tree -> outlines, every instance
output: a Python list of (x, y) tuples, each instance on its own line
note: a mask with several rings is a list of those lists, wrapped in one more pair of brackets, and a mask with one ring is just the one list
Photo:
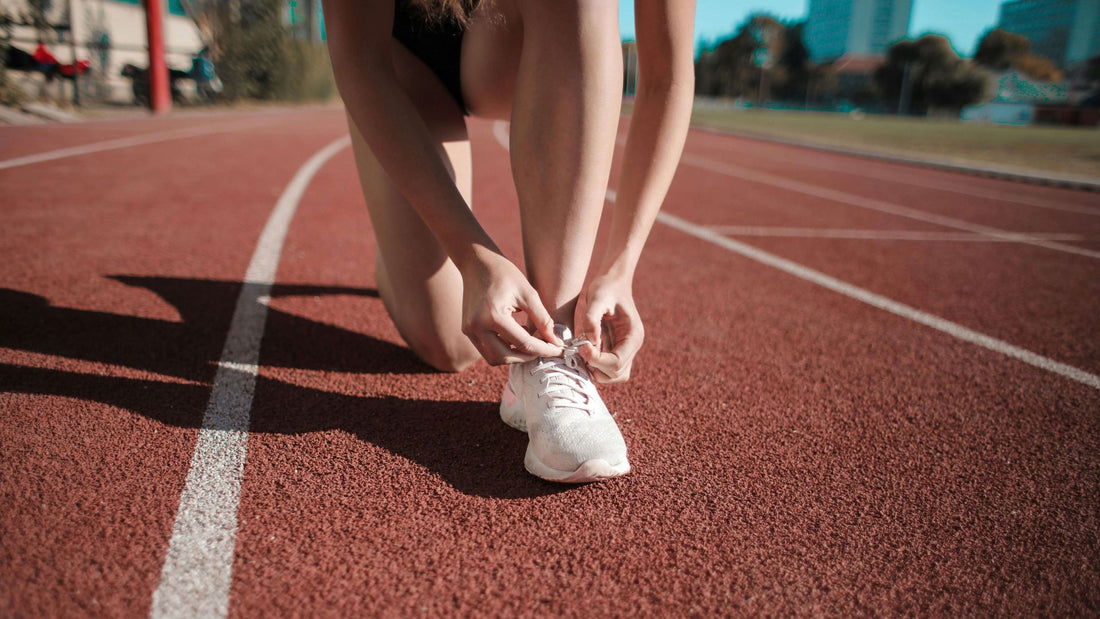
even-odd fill
[[(805, 21), (786, 25), (784, 49), (778, 60), (778, 66), (782, 68), (786, 78), (784, 82), (776, 86), (775, 91), (780, 99), (805, 101), (807, 97), (812, 68), (809, 52), (803, 40), (803, 36)], [(822, 86), (827, 86), (827, 78), (822, 80)], [(835, 72), (833, 77), (835, 81)]]
[(1049, 82), (1059, 82), (1064, 78), (1064, 74), (1053, 62), (1046, 58), (1039, 56), (1029, 54), (1016, 61), (1014, 68), (1025, 75), (1037, 80)]
[(980, 100), (988, 86), (988, 75), (960, 59), (954, 51), (945, 37), (938, 35), (925, 35), (916, 40), (907, 40), (896, 43), (889, 49), (886, 61), (875, 73), (875, 83), (886, 105), (902, 111), (925, 113), (931, 108), (959, 109)]
[(999, 29), (995, 29), (986, 33), (980, 41), (974, 57), (974, 62), (995, 71), (1015, 70), (1034, 79), (1045, 81), (1060, 81), (1065, 76), (1051, 60), (1031, 53), (1031, 43), (1026, 37)]
[(785, 99), (804, 99), (809, 72), (809, 56), (801, 36), (802, 24), (784, 23), (765, 13), (757, 13), (749, 16), (738, 28), (736, 34), (702, 50), (696, 63), (696, 93), (706, 96), (747, 97), (768, 96), (771, 91)]
[(288, 70), (291, 63), (289, 34), (282, 22), (283, 0), (242, 0), (239, 5), (239, 15), (223, 14), (219, 27), (223, 30), (219, 41), (222, 45), (220, 61), (216, 60), (218, 74), (224, 82), (226, 97), (231, 100), (242, 97), (265, 99), (280, 98), (288, 89), (288, 83), (292, 78)]
[(742, 33), (719, 42), (713, 49), (703, 51), (696, 63), (696, 92), (701, 95), (712, 96), (741, 97), (751, 92), (754, 70), (751, 59), (757, 43), (746, 33)]
[(1006, 31), (998, 28), (987, 32), (980, 41), (974, 57), (975, 62), (992, 69), (1002, 71), (1012, 68), (1019, 59), (1030, 54), (1031, 45), (1029, 40), (1024, 36)]

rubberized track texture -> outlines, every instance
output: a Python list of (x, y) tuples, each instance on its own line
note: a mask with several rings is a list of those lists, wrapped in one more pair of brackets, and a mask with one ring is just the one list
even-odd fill
[[(634, 284), (648, 335), (630, 383), (601, 390), (626, 437), (634, 473), (605, 483), (571, 487), (542, 482), (523, 471), (524, 438), (496, 415), (504, 370), (481, 365), (459, 375), (433, 373), (403, 346), (377, 295), (373, 275), (374, 237), (358, 186), (342, 111), (332, 109), (0, 129), (0, 459), (0, 616), (544, 615), (1096, 615), (1100, 608), (1100, 195), (903, 166), (694, 131)], [(502, 126), (472, 120), (476, 214), (510, 257), (520, 258), (519, 225)]]

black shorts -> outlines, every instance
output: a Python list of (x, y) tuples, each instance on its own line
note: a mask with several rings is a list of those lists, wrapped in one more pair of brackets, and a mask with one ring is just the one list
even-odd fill
[(447, 20), (436, 23), (427, 23), (418, 9), (410, 5), (408, 0), (396, 0), (393, 30), (393, 37), (430, 68), (451, 94), (464, 115), (469, 114), (461, 93), (460, 67), (463, 27)]

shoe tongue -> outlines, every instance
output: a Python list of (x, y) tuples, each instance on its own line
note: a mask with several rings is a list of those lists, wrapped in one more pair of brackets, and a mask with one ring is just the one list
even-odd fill
[(570, 329), (566, 326), (562, 324), (554, 324), (554, 331), (555, 335), (559, 337), (563, 341), (567, 342), (572, 339), (572, 334)]
[[(589, 397), (579, 383), (590, 380), (583, 363), (575, 363), (572, 367), (566, 358), (559, 357), (545, 359), (551, 363), (547, 368), (552, 374), (558, 374), (558, 376), (551, 379), (547, 386), (547, 395), (557, 401), (557, 406), (563, 409), (570, 409), (582, 412), (588, 412), (587, 405)], [(577, 401), (578, 396), (582, 401)]]

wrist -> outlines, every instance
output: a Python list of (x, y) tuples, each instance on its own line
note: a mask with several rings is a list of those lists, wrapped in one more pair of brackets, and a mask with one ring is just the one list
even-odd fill
[(629, 287), (632, 283), (634, 277), (635, 263), (624, 258), (615, 260), (605, 261), (600, 270), (600, 277), (624, 283)]
[(491, 240), (486, 239), (486, 241), (467, 244), (450, 256), (452, 260), (463, 277), (467, 277), (477, 271), (483, 270), (492, 259), (504, 256)]

